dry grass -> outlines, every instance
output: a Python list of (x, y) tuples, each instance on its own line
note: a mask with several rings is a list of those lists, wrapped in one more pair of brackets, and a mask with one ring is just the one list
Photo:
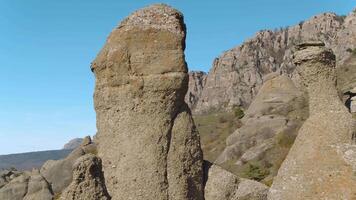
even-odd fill
[(227, 137), (237, 129), (241, 124), (240, 120), (236, 117), (233, 112), (224, 113), (218, 112), (211, 113), (202, 115), (197, 115), (193, 116), (198, 130), (200, 134), (202, 147), (204, 155), (204, 159), (213, 162), (217, 157), (224, 149), (226, 145), (225, 146), (225, 141)]

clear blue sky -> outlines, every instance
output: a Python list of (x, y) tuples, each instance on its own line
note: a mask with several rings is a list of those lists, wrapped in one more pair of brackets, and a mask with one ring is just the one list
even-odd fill
[[(60, 0), (54, 1), (46, 0), (0, 0), (0, 138), (0, 154), (61, 148), (64, 143), (72, 138), (95, 134), (96, 128), (92, 97), (94, 85), (94, 78), (89, 68), (90, 64), (104, 43), (106, 38), (113, 28), (126, 16), (135, 10), (158, 1), (90, 0)], [(172, 5), (184, 13), (188, 31), (187, 40), (186, 58), (190, 69), (208, 71), (213, 59), (224, 51), (239, 44), (244, 40), (253, 36), (255, 32), (261, 29), (271, 29), (295, 24), (312, 16), (323, 12), (330, 11), (340, 14), (346, 14), (356, 7), (354, 0), (221, 0), (217, 1), (197, 0), (172, 0), (162, 2)]]

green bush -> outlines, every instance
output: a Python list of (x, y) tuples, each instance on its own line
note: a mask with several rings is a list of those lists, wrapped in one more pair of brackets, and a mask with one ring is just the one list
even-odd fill
[(234, 113), (235, 117), (237, 117), (239, 119), (243, 118), (244, 116), (245, 115), (243, 110), (239, 107), (234, 107)]
[(268, 169), (265, 169), (257, 165), (251, 164), (249, 164), (248, 169), (246, 173), (247, 177), (254, 180), (259, 181), (260, 181), (267, 177), (270, 173)]

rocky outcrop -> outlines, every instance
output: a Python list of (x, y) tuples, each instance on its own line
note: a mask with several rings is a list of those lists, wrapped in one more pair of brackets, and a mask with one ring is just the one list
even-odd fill
[(195, 109), (194, 108), (200, 97), (203, 89), (204, 88), (207, 74), (205, 72), (199, 71), (192, 71), (188, 73), (189, 75), (189, 79), (188, 90), (185, 97), (185, 101), (191, 109)]
[(267, 198), (268, 187), (263, 184), (259, 183), (259, 182), (246, 179), (239, 178), (233, 174), (216, 165), (210, 165), (206, 164), (208, 165), (206, 170), (208, 175), (206, 184), (205, 189), (205, 200), (266, 200)]
[(197, 103), (193, 108), (195, 113), (204, 113), (215, 109), (220, 110), (229, 110), (235, 106), (240, 106), (247, 108), (257, 94), (264, 82), (263, 77), (272, 72), (289, 75), (299, 86), (299, 80), (298, 75), (295, 71), (295, 66), (292, 61), (292, 56), (294, 51), (293, 47), (301, 41), (312, 39), (318, 39), (324, 41), (327, 46), (333, 49), (336, 54), (338, 68), (343, 65), (353, 53), (356, 46), (355, 40), (356, 36), (356, 13), (352, 12), (346, 17), (342, 17), (332, 13), (327, 13), (315, 16), (310, 19), (295, 26), (280, 29), (274, 31), (266, 30), (258, 32), (253, 38), (248, 40), (241, 45), (225, 52), (213, 61), (212, 67), (206, 79), (206, 83)]
[(1, 171), (0, 172), (0, 188), (1, 188), (15, 178), (21, 175), (22, 173), (22, 172), (15, 170), (3, 170)]
[(97, 130), (98, 152), (103, 161), (103, 166), (107, 188), (113, 199), (154, 199), (161, 200), (178, 199), (182, 200), (203, 199), (202, 176), (202, 152), (200, 147), (199, 136), (195, 128), (189, 109), (184, 100), (188, 85), (187, 65), (184, 58), (185, 40), (185, 27), (182, 14), (169, 6), (158, 4), (145, 8), (134, 13), (127, 18), (112, 32), (103, 48), (93, 63), (92, 68), (96, 78), (96, 84), (94, 98), (97, 117)]
[(63, 149), (75, 149), (79, 147), (83, 140), (83, 138), (75, 138), (71, 140), (63, 146)]
[(27, 188), (27, 192), (23, 200), (52, 200), (53, 198), (53, 193), (51, 189), (49, 184), (39, 172), (38, 170), (33, 170), (33, 171), (29, 179), (28, 185)]
[(249, 108), (245, 113), (245, 117), (242, 119), (243, 125), (227, 138), (226, 143), (226, 147), (222, 154), (217, 159), (215, 163), (220, 164), (224, 164), (224, 167), (233, 171), (238, 174), (242, 173), (245, 167), (252, 163), (261, 163), (262, 167), (268, 169), (268, 179), (273, 178), (276, 174), (280, 164), (285, 157), (297, 134), (299, 128), (308, 115), (308, 108), (303, 93), (297, 88), (289, 77), (277, 74), (270, 74), (265, 77), (265, 82)]
[(65, 189), (72, 181), (72, 172), (73, 166), (77, 159), (84, 155), (88, 153), (96, 153), (96, 146), (91, 141), (90, 137), (86, 137), (82, 142), (81, 146), (71, 152), (66, 158), (59, 160), (49, 160), (41, 167), (40, 172), (43, 177), (48, 181), (52, 189), (55, 194), (59, 193)]
[(27, 192), (28, 186), (28, 182), (30, 177), (29, 174), (25, 173), (22, 173), (22, 174), (12, 180), (7, 184), (0, 189), (0, 199), (3, 200), (23, 200), (23, 199)]
[(354, 138), (355, 124), (350, 114), (340, 100), (336, 88), (335, 63), (335, 56), (331, 50), (324, 47), (322, 43), (315, 42), (300, 45), (295, 55), (295, 61), (299, 75), (308, 92), (309, 100), (310, 115), (301, 128), (295, 141), (286, 159), (279, 170), (278, 174), (273, 183), (268, 196), (269, 200), (302, 199), (355, 199), (356, 185), (354, 160), (349, 155), (355, 155), (352, 143)]
[(73, 167), (73, 181), (63, 192), (60, 199), (67, 200), (107, 200), (111, 199), (106, 189), (105, 182), (102, 170), (102, 164), (100, 159), (92, 154), (86, 154), (78, 159), (75, 163)]

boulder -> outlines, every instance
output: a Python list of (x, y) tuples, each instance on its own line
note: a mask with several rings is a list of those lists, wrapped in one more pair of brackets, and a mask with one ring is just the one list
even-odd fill
[(86, 137), (82, 142), (82, 144), (76, 149), (71, 152), (66, 158), (59, 160), (49, 160), (41, 167), (40, 172), (43, 177), (48, 181), (52, 189), (55, 194), (59, 193), (69, 185), (72, 181), (72, 172), (73, 166), (77, 159), (84, 155), (88, 153), (96, 153), (96, 145), (92, 143), (90, 138)]
[(33, 170), (33, 171), (29, 179), (28, 185), (27, 188), (27, 192), (23, 200), (52, 200), (53, 198), (53, 193), (51, 189), (49, 184), (39, 172), (38, 170)]
[(268, 187), (256, 181), (245, 179), (239, 178), (233, 174), (216, 165), (205, 164), (208, 165), (206, 171), (207, 173), (205, 191), (205, 200), (266, 200), (267, 197)]
[(188, 87), (188, 77), (187, 68), (184, 56), (186, 30), (182, 14), (169, 6), (161, 4), (156, 4), (135, 12), (124, 20), (110, 35), (105, 45), (92, 64), (92, 70), (95, 74), (96, 82), (94, 97), (95, 107), (97, 115), (97, 130), (98, 152), (103, 162), (106, 184), (112, 199), (155, 199), (159, 200), (178, 199), (203, 199), (202, 162), (202, 152), (200, 146), (199, 136), (191, 116), (190, 110), (184, 100)]
[(22, 174), (12, 180), (7, 184), (0, 189), (0, 199), (3, 200), (23, 200), (23, 199), (27, 192), (29, 178), (30, 178), (29, 174), (25, 173)]
[(100, 158), (99, 158), (92, 154), (87, 154), (77, 159), (73, 167), (73, 180), (71, 184), (62, 192), (61, 199), (66, 200), (107, 200), (111, 199), (106, 189), (105, 182), (102, 170), (102, 164)]
[(355, 155), (349, 150), (343, 151), (344, 147), (353, 143), (354, 138), (355, 124), (350, 113), (340, 100), (338, 94), (336, 87), (335, 62), (335, 56), (331, 50), (323, 46), (323, 44), (313, 42), (304, 44), (298, 47), (296, 52), (294, 61), (297, 66), (297, 70), (308, 93), (310, 115), (298, 132), (298, 136), (279, 170), (268, 195), (268, 200), (283, 200), (287, 199), (300, 200), (308, 199), (312, 200), (327, 199), (356, 199), (356, 178), (352, 159), (349, 159), (350, 155)]
[(22, 172), (15, 170), (4, 170), (0, 171), (0, 188), (1, 188), (8, 183), (13, 179), (21, 175), (22, 173)]

